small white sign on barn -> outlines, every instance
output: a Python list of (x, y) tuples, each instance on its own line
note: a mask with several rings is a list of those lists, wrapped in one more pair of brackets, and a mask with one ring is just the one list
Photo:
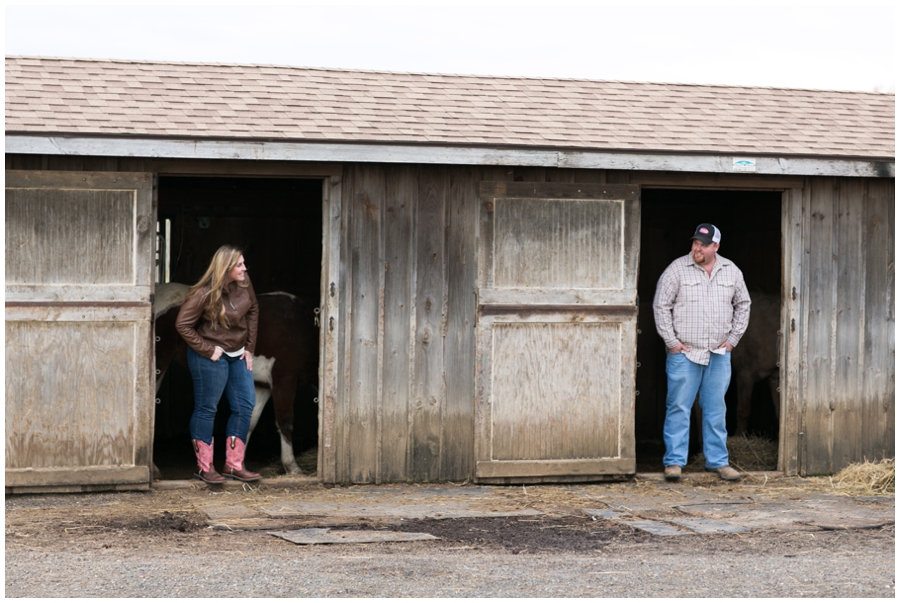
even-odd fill
[(733, 172), (756, 172), (757, 168), (756, 159), (746, 158), (733, 158)]

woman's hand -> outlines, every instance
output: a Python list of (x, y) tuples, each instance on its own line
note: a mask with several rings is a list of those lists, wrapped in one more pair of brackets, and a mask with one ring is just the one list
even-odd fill
[(221, 357), (224, 352), (224, 350), (220, 347), (219, 346), (215, 346), (213, 354), (210, 358), (211, 361), (216, 362)]
[(248, 370), (252, 371), (253, 360), (253, 356), (250, 352), (245, 350), (241, 357), (245, 360), (245, 362)]

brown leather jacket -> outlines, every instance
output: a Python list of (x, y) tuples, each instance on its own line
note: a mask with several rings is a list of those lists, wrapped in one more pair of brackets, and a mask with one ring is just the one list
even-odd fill
[(223, 291), (222, 299), (226, 309), (226, 314), (232, 326), (227, 329), (221, 326), (214, 326), (206, 319), (202, 301), (208, 290), (208, 286), (198, 290), (185, 301), (181, 307), (176, 322), (176, 330), (196, 352), (207, 358), (211, 358), (217, 345), (227, 352), (235, 352), (243, 347), (252, 354), (256, 346), (259, 313), (258, 304), (252, 284), (245, 288), (241, 287), (235, 282), (230, 282)]

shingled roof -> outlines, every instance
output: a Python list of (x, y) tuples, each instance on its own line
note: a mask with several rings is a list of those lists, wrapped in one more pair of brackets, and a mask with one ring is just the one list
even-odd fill
[(6, 134), (61, 135), (360, 143), (384, 143), (641, 152), (735, 154), (823, 157), (894, 158), (894, 94), (537, 78), (442, 75), (251, 65), (201, 64), (50, 58), (6, 57)]

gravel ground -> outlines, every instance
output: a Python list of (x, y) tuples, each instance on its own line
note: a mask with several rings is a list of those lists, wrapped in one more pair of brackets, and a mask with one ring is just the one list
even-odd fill
[(211, 530), (196, 505), (198, 494), (155, 492), (143, 493), (6, 497), (5, 595), (11, 597), (435, 597), (584, 597), (778, 597), (894, 597), (894, 526), (864, 530), (801, 531), (659, 537), (562, 509), (542, 517), (472, 518), (376, 523), (362, 521), (334, 527), (342, 529), (383, 529), (430, 532), (442, 539), (428, 542), (298, 546), (260, 531)]

